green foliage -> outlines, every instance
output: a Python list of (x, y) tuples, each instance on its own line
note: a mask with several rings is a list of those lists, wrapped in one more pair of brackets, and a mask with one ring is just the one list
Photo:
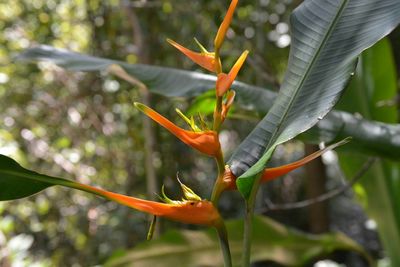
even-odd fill
[[(353, 112), (359, 112), (364, 118), (371, 119), (388, 123), (398, 123), (398, 116), (396, 106), (393, 101), (397, 95), (396, 74), (391, 47), (389, 41), (384, 39), (376, 45), (363, 53), (355, 77), (339, 105), (340, 109)], [(392, 262), (392, 266), (396, 266), (400, 264), (400, 258), (398, 254), (400, 247), (400, 167), (398, 163), (383, 159), (379, 159), (366, 174), (361, 181), (362, 186), (366, 192), (367, 203), (365, 208), (370, 215), (377, 223), (379, 232), (384, 245)], [(350, 177), (361, 167), (368, 158), (359, 151), (345, 152), (339, 153), (341, 165), (346, 175)]]
[[(31, 61), (43, 61), (52, 62), (68, 70), (75, 71), (107, 71), (111, 65), (116, 64), (122, 67), (130, 75), (138, 79), (148, 87), (151, 92), (169, 97), (185, 97), (187, 98), (199, 95), (209, 90), (215, 86), (216, 77), (211, 75), (170, 68), (139, 64), (128, 64), (124, 62), (85, 55), (69, 51), (47, 46), (41, 46), (28, 49), (19, 55), (17, 59)], [(258, 87), (239, 82), (235, 82), (232, 87), (237, 93), (238, 103), (244, 106), (258, 106), (264, 113), (272, 104), (275, 97), (274, 93)]]
[[(336, 102), (354, 70), (356, 59), (361, 52), (375, 43), (400, 22), (400, 3), (394, 0), (382, 1), (333, 1), (306, 2), (292, 13), (291, 25), (293, 34), (293, 40), (287, 73), (277, 98), (269, 112), (237, 149), (229, 161), (232, 171), (238, 178), (237, 185), (242, 194), (248, 198), (256, 180), (256, 175), (262, 171), (277, 145), (281, 144), (310, 128), (325, 116)], [(311, 22), (303, 23), (310, 17), (315, 17)], [(310, 43), (310, 37), (314, 41)]]
[[(214, 85), (215, 77), (210, 75), (168, 68), (145, 65), (131, 65), (123, 62), (89, 56), (43, 46), (26, 50), (18, 58), (33, 61), (48, 61), (59, 64), (67, 69), (80, 70), (101, 71), (106, 69), (112, 64), (117, 64), (124, 67), (128, 73), (138, 72), (140, 77), (146, 74), (148, 84), (150, 91), (169, 97), (183, 97), (196, 96), (206, 91), (195, 103), (194, 107), (190, 111), (195, 113), (198, 108), (210, 112), (211, 101), (206, 90)], [(369, 154), (395, 159), (400, 159), (400, 155), (394, 148), (400, 148), (400, 141), (391, 137), (400, 134), (400, 126), (368, 121), (344, 112), (334, 111), (328, 115), (310, 131), (300, 137), (308, 142), (317, 143), (322, 141), (330, 142), (352, 136), (353, 140), (344, 149), (352, 150), (357, 149)], [(234, 82), (233, 87), (237, 92), (236, 103), (243, 109), (255, 111), (262, 115), (269, 110), (277, 95), (275, 92), (259, 87), (249, 85), (239, 82)], [(169, 77), (172, 82), (162, 87), (162, 77)], [(180, 79), (189, 80), (193, 82), (189, 87), (186, 83), (178, 83)]]
[[(272, 261), (287, 266), (303, 266), (320, 257), (328, 255), (337, 250), (349, 250), (359, 253), (372, 263), (369, 257), (362, 248), (349, 238), (340, 233), (315, 236), (294, 230), (265, 217), (257, 216), (253, 220), (252, 253), (252, 261)], [(195, 266), (201, 266), (218, 267), (223, 266), (222, 258), (218, 250), (219, 246), (217, 237), (215, 232), (211, 230), (200, 231), (182, 230), (170, 230), (158, 239), (140, 244), (133, 249), (125, 252), (121, 255), (113, 257), (104, 265), (108, 267), (127, 266), (143, 267), (141, 266), (167, 267), (180, 266), (184, 267)], [(226, 225), (230, 239), (230, 246), (232, 250), (233, 262), (239, 262), (242, 254), (243, 230), (243, 220), (229, 220)]]
[[(24, 66), (22, 83), (9, 82), (7, 89), (0, 83), (0, 95), (3, 102), (2, 119), (13, 137), (8, 142), (13, 142), (29, 153), (23, 160), (36, 163), (35, 169), (50, 173), (67, 172), (76, 177), (96, 177), (96, 183), (124, 189), (128, 194), (140, 191), (143, 184), (143, 138), (137, 131), (141, 126), (141, 120), (134, 120), (131, 102), (139, 96), (136, 91), (108, 76), (69, 74), (45, 64), (39, 64), (45, 76), (34, 76), (35, 68)], [(312, 39), (328, 44), (325, 48), (317, 44), (314, 55), (308, 55), (309, 50), (298, 43), (310, 20), (328, 24), (325, 13), (314, 19), (316, 1), (305, 2), (294, 17), (294, 21), (302, 25), (294, 28), (293, 47), (303, 49), (296, 53), (292, 52), (283, 92), (267, 118), (272, 118), (272, 137), (259, 132), (254, 140), (257, 145), (245, 141), (240, 148), (252, 149), (246, 156), (239, 150), (247, 169), (253, 165), (262, 169), (272, 153), (276, 144), (291, 138), (310, 127), (331, 108), (347, 80), (355, 58), (361, 51), (388, 32), (391, 27), (398, 23), (399, 4), (390, 0), (378, 1), (319, 1), (325, 5), (317, 12), (324, 12), (336, 5), (342, 5), (338, 16), (332, 19), (324, 36), (316, 36), (314, 31), (310, 31)], [(1, 12), (8, 9), (0, 6), (0, 25), (7, 27), (4, 36), (9, 39), (16, 33), (12, 28), (21, 29), (20, 17), (26, 17), (32, 32), (9, 42), (10, 47), (24, 48), (28, 45), (20, 40), (38, 43), (49, 43), (59, 48), (71, 43), (69, 49), (91, 53), (134, 63), (138, 61), (158, 64), (191, 67), (191, 63), (178, 61), (161, 45), (165, 36), (172, 37), (178, 27), (183, 37), (192, 36), (193, 30), (201, 41), (215, 28), (219, 21), (210, 11), (199, 24), (194, 15), (207, 6), (212, 12), (225, 5), (209, 1), (193, 4), (189, 13), (185, 2), (153, 3), (158, 9), (141, 8), (138, 14), (139, 20), (131, 24), (133, 18), (124, 2), (113, 1), (107, 4), (94, 0), (80, 9), (81, 2), (55, 3), (18, 1), (12, 12)], [(42, 215), (69, 221), (40, 228), (51, 233), (51, 246), (58, 247), (57, 230), (67, 234), (76, 253), (59, 251), (53, 257), (56, 263), (73, 262), (97, 262), (117, 244), (131, 245), (136, 242), (141, 231), (137, 217), (130, 217), (124, 212), (109, 212), (112, 206), (93, 208), (86, 198), (74, 193), (56, 194), (49, 188), (50, 197), (55, 204), (52, 212), (46, 196)], [(71, 71), (107, 71), (112, 64), (117, 64), (147, 85), (151, 91), (165, 96), (189, 98), (205, 92), (214, 86), (215, 78), (208, 75), (149, 65), (131, 65), (120, 61), (88, 56), (43, 46), (27, 50), (21, 57), (30, 60), (51, 61)], [(369, 122), (342, 112), (333, 112), (324, 122), (317, 125), (318, 136), (312, 136), (313, 142), (326, 138), (330, 141), (340, 135), (356, 135), (352, 147), (394, 158), (399, 158), (400, 141), (393, 138), (400, 130), (399, 126)], [(239, 22), (230, 29), (231, 36), (244, 30), (246, 36), (231, 45), (228, 35), (226, 47), (231, 48), (250, 46), (251, 32), (255, 35), (254, 59), (271, 59), (265, 67), (268, 71), (267, 84), (275, 84), (280, 80), (286, 63), (281, 60), (286, 50), (271, 48), (272, 34), (266, 38), (265, 31), (274, 29), (273, 15), (285, 17), (286, 11), (268, 12), (269, 22), (264, 21), (265, 1), (254, 3), (244, 1), (238, 12)], [(1, 157), (0, 196), (9, 199), (24, 197), (35, 193), (54, 183), (80, 189), (68, 180), (59, 180), (23, 169), (9, 158)], [(284, 259), (275, 259), (279, 254), (275, 248), (260, 249), (263, 259), (273, 258), (278, 262), (290, 265), (307, 262), (314, 256), (329, 253), (327, 242), (336, 248), (357, 249), (343, 244), (341, 236), (331, 236), (330, 241), (313, 237), (313, 247), (301, 256), (297, 249), (299, 243), (308, 243), (303, 239), (293, 238), (290, 234), (282, 244), (286, 250)], [(236, 82), (233, 87), (237, 92), (239, 106), (265, 114), (271, 107), (276, 94), (258, 87)], [(178, 154), (188, 162), (186, 155), (160, 134), (157, 138), (157, 151), (153, 154), (155, 167), (163, 178), (176, 169)], [(390, 191), (388, 198), (382, 198), (380, 204), (390, 205), (391, 198), (398, 192), (395, 180), (386, 179), (387, 184), (382, 187), (382, 180), (374, 186)], [(131, 46), (131, 25), (144, 26), (144, 43), (136, 42)], [(192, 113), (200, 110), (212, 113), (206, 93), (196, 101)], [(200, 172), (207, 177), (212, 170), (208, 165), (196, 159), (197, 166), (191, 166), (191, 177)], [(249, 83), (265, 83), (259, 69), (242, 75)], [(107, 239), (108, 250), (96, 240), (97, 228), (104, 229), (106, 225), (112, 225), (111, 232), (101, 232)], [(386, 14), (375, 25), (386, 24), (378, 30), (370, 28), (378, 9)], [(384, 232), (387, 237), (396, 232), (392, 227), (395, 215), (389, 214), (384, 219), (390, 221)], [(345, 13), (358, 5), (362, 9), (371, 7), (372, 15)], [(344, 16), (349, 20), (349, 28), (363, 28), (350, 32), (339, 31)], [(298, 66), (304, 70), (297, 85), (291, 86), (290, 73), (299, 74)], [(63, 207), (80, 206), (77, 216), (66, 216)], [(247, 192), (252, 187), (254, 179), (243, 179), (242, 189)], [(159, 109), (170, 110), (170, 104), (155, 98)], [(281, 229), (273, 229), (276, 233), (262, 229), (267, 233), (264, 238), (275, 239)], [(14, 17), (18, 17), (18, 27), (11, 26)], [(134, 42), (141, 37), (133, 28)], [(329, 87), (334, 79), (339, 84), (338, 88)], [(236, 230), (232, 231), (234, 239), (241, 240)], [(257, 26), (245, 24), (249, 17)], [(23, 218), (30, 221), (33, 210)], [(33, 186), (16, 191), (16, 186)], [(307, 59), (310, 65), (306, 65), (297, 59)], [(245, 176), (251, 176), (257, 172), (251, 169)], [(14, 216), (14, 209), (9, 210), (7, 217)], [(222, 55), (229, 61), (234, 62), (230, 55)], [(351, 34), (352, 41), (341, 40)], [(253, 149), (257, 150), (255, 158), (251, 160)], [(34, 217), (35, 222), (48, 219)], [(34, 7), (38, 12), (25, 12)], [(4, 49), (0, 44), (0, 59)], [(344, 56), (340, 53), (345, 50), (350, 52)], [(388, 8), (384, 3), (396, 5)], [(379, 86), (389, 86), (381, 81)], [(296, 101), (302, 97), (307, 101)], [(91, 224), (87, 228), (82, 222)], [(85, 254), (93, 258), (86, 260)], [(22, 215), (16, 213), (15, 219)], [(127, 17), (121, 10), (127, 11)]]

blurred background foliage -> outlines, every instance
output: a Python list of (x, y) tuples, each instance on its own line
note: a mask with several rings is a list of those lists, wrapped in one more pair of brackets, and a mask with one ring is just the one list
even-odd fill
[[(0, 153), (12, 156), (24, 165), (37, 171), (96, 185), (121, 193), (137, 196), (146, 196), (146, 177), (143, 128), (143, 116), (134, 109), (132, 103), (141, 99), (140, 93), (127, 83), (105, 73), (80, 73), (68, 72), (49, 63), (30, 64), (14, 62), (14, 58), (24, 49), (41, 43), (88, 54), (135, 63), (143, 63), (202, 71), (167, 44), (166, 38), (170, 38), (190, 48), (195, 48), (194, 36), (207, 48), (212, 48), (213, 37), (226, 9), (227, 1), (147, 0), (130, 1), (126, 0), (68, 0), (16, 0), (0, 2)], [(0, 203), (0, 266), (87, 266), (104, 263), (112, 254), (132, 247), (146, 237), (149, 218), (145, 215), (83, 193), (56, 187), (25, 200)], [(362, 245), (376, 258), (384, 258), (385, 254), (376, 235), (376, 223), (365, 215), (362, 208), (356, 203), (352, 191), (323, 203), (301, 209), (287, 210), (271, 205), (267, 210), (265, 202), (288, 203), (311, 197), (344, 184), (346, 179), (338, 167), (336, 153), (328, 153), (316, 165), (295, 172), (264, 187), (260, 193), (258, 208), (261, 212), (295, 228), (316, 233), (334, 230), (343, 231)], [(302, 1), (288, 0), (241, 0), (222, 52), (225, 66), (231, 66), (244, 48), (250, 50), (251, 54), (238, 79), (251, 84), (277, 89), (285, 71), (290, 42), (288, 21), (290, 12)], [(204, 198), (209, 197), (215, 173), (213, 161), (189, 149), (164, 130), (152, 124), (155, 131), (155, 144), (151, 153), (152, 162), (159, 185), (165, 184), (169, 195), (179, 198), (179, 188), (175, 180), (177, 172), (184, 181)], [(253, 114), (241, 113), (247, 120), (228, 120), (221, 136), (224, 148), (229, 154), (249, 132), (256, 122)], [(281, 164), (300, 158), (307, 151), (315, 149), (298, 141), (293, 141), (277, 149), (271, 164)], [(172, 106), (185, 110), (189, 107), (188, 103), (178, 99), (170, 100), (157, 95), (151, 95), (150, 105), (174, 121), (180, 121)], [(221, 199), (221, 209), (226, 217), (237, 218), (242, 214), (242, 201), (238, 193), (228, 193)], [(338, 253), (330, 257), (349, 266), (365, 266), (365, 262), (352, 253)], [(172, 227), (189, 228), (193, 227), (162, 221), (161, 232)], [(400, 47), (399, 29), (389, 36), (393, 46)], [(394, 49), (397, 72), (400, 68), (400, 49)], [(312, 174), (318, 178), (306, 180)], [(365, 191), (358, 191), (361, 198)]]

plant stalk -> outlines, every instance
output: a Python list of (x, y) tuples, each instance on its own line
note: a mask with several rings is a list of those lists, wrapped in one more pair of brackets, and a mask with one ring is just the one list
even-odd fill
[(250, 267), (251, 245), (252, 227), (252, 223), (254, 211), (254, 203), (249, 203), (249, 201), (246, 201), (245, 205), (246, 205), (245, 209), (246, 209), (244, 224), (244, 233), (243, 244), (242, 265), (244, 267)]
[(261, 177), (261, 173), (260, 172), (255, 180), (250, 195), (246, 201), (245, 202), (245, 207), (246, 211), (245, 214), (244, 227), (243, 246), (242, 263), (242, 267), (248, 267), (250, 266), (251, 258), (251, 247), (252, 229), (252, 225), (254, 213), (255, 203), (256, 197), (259, 187)]
[(229, 244), (228, 242), (228, 238), (226, 229), (225, 225), (222, 220), (219, 225), (216, 228), (218, 234), (220, 246), (222, 251), (224, 262), (224, 266), (227, 267), (232, 267), (232, 262)]
[[(221, 149), (219, 155), (215, 157), (218, 169), (218, 175), (213, 188), (211, 199), (211, 201), (216, 208), (217, 208), (220, 195), (224, 190), (225, 188), (223, 179), (225, 170), (223, 155)], [(229, 244), (228, 241), (228, 237), (225, 225), (222, 219), (221, 220), (216, 227), (218, 233), (219, 241), (223, 256), (224, 262), (224, 267), (232, 267), (232, 262)], [(213, 119), (213, 129), (219, 135), (220, 128), (222, 121), (221, 113), (222, 109), (222, 103), (223, 97), (216, 96), (216, 105), (214, 110)], [(216, 49), (215, 53), (216, 67), (216, 73), (217, 75), (222, 72), (222, 68), (220, 62), (219, 53), (219, 49)]]
[(218, 170), (218, 175), (214, 185), (211, 197), (211, 201), (214, 205), (216, 208), (219, 200), (220, 194), (224, 191), (225, 187), (223, 179), (224, 175), (225, 168), (224, 163), (223, 157), (221, 152), (219, 157), (216, 157), (215, 159), (217, 164)]
[(219, 132), (222, 120), (221, 114), (222, 108), (222, 97), (217, 96), (215, 109), (214, 112), (214, 117), (213, 130), (217, 132)]

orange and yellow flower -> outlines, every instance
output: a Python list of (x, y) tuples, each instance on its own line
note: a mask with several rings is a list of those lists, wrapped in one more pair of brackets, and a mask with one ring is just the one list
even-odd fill
[(232, 0), (229, 7), (225, 17), (218, 30), (214, 42), (215, 50), (216, 52), (209, 52), (195, 39), (196, 42), (200, 48), (202, 52), (195, 52), (186, 48), (172, 40), (167, 39), (168, 42), (184, 54), (194, 62), (206, 69), (212, 72), (217, 73), (217, 78), (216, 87), (217, 95), (221, 97), (229, 90), (236, 77), (248, 54), (247, 50), (243, 52), (234, 65), (228, 74), (222, 72), (221, 68), (221, 64), (219, 56), (219, 50), (224, 40), (233, 16), (238, 0)]
[(201, 44), (196, 41), (199, 46), (200, 46), (201, 50), (201, 52), (195, 52), (186, 48), (181, 45), (170, 39), (166, 39), (169, 43), (180, 51), (190, 59), (197, 64), (211, 72), (217, 72), (217, 63), (215, 57), (215, 53), (211, 52), (208, 52)]
[(207, 155), (215, 157), (221, 157), (221, 148), (217, 132), (211, 130), (197, 131), (191, 131), (183, 129), (179, 127), (152, 109), (142, 104), (138, 103), (134, 103), (137, 108), (169, 131), (186, 144), (199, 151)]
[(78, 189), (93, 193), (118, 203), (140, 211), (148, 213), (156, 216), (163, 217), (176, 221), (184, 223), (211, 226), (217, 226), (221, 223), (221, 218), (219, 213), (212, 203), (206, 200), (203, 200), (187, 187), (181, 183), (182, 188), (184, 192), (185, 198), (181, 201), (175, 201), (167, 200), (168, 203), (163, 203), (141, 199), (120, 194), (115, 193), (87, 185), (76, 183)]

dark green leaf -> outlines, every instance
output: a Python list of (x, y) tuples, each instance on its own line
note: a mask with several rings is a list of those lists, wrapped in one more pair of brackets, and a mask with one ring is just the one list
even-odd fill
[[(302, 266), (317, 258), (325, 256), (336, 250), (351, 250), (362, 254), (369, 260), (368, 256), (358, 244), (342, 234), (327, 234), (318, 236), (305, 234), (286, 227), (266, 217), (254, 217), (252, 244), (252, 261), (270, 260), (288, 266)], [(104, 266), (111, 267), (133, 266), (172, 267), (207, 266), (212, 267), (223, 266), (223, 261), (216, 233), (212, 229), (204, 231), (176, 230), (169, 231), (156, 240), (140, 244), (120, 257), (114, 257)], [(243, 222), (238, 220), (227, 221), (227, 226), (232, 254), (233, 262), (237, 264), (240, 260), (242, 252), (242, 240)]]
[(136, 206), (128, 201), (123, 201), (128, 197), (115, 193), (109, 192), (105, 190), (62, 178), (45, 175), (23, 168), (14, 160), (6, 156), (0, 154), (0, 201), (11, 200), (27, 197), (39, 192), (46, 188), (54, 185), (58, 185), (91, 193), (112, 201), (134, 208), (136, 208)]
[(361, 52), (371, 46), (391, 31), (400, 21), (400, 1), (396, 0), (319, 0), (303, 2), (293, 13), (291, 18), (292, 44), (289, 59), (288, 69), (279, 94), (269, 112), (238, 148), (230, 160), (232, 172), (238, 177), (237, 182), (238, 188), (247, 199), (252, 189), (256, 175), (262, 171), (276, 146), (287, 141), (310, 128), (325, 116), (335, 104), (346, 85), (354, 69), (356, 60)]
[(41, 174), (21, 167), (16, 161), (6, 156), (0, 154), (0, 201), (11, 200), (27, 197), (39, 192), (53, 185), (59, 185), (76, 189), (99, 195), (97, 192), (91, 192), (90, 187), (84, 188), (80, 184), (70, 180)]
[(29, 196), (34, 194), (48, 187), (54, 185), (38, 180), (34, 180), (28, 178), (31, 177), (42, 176), (35, 172), (27, 170), (21, 167), (18, 163), (11, 159), (3, 155), (0, 155), (0, 201), (17, 199)]
[[(352, 142), (346, 145), (345, 149), (362, 149), (363, 152), (399, 160), (400, 158), (400, 140), (392, 137), (400, 135), (400, 126), (381, 123), (377, 123), (359, 118), (344, 112), (333, 111), (327, 116), (310, 131), (301, 137), (308, 142), (331, 142), (338, 139), (342, 139), (352, 135)], [(141, 66), (145, 66), (142, 71), (153, 70), (161, 72), (165, 72), (165, 76), (169, 76), (180, 73), (177, 78), (191, 79), (194, 83), (192, 88), (188, 90), (185, 85), (177, 82), (164, 86), (164, 92), (161, 88), (159, 93), (168, 96), (173, 96), (184, 97), (201, 94), (205, 88), (212, 88), (215, 80), (214, 76), (184, 71), (168, 68), (155, 67), (144, 65), (131, 65), (112, 60), (93, 57), (45, 46), (38, 47), (26, 50), (20, 57), (20, 59), (41, 61), (41, 60), (54, 62), (70, 70), (89, 71), (98, 71), (106, 69), (111, 64), (123, 64), (128, 71), (136, 66), (139, 73)], [(242, 84), (244, 83), (234, 83), (237, 93), (236, 101), (238, 105), (245, 109), (258, 111), (260, 114), (264, 114), (268, 111), (277, 95), (275, 92), (258, 87)], [(161, 84), (160, 80), (164, 75), (160, 75), (153, 78)], [(151, 91), (156, 92), (152, 87)], [(171, 89), (173, 93), (169, 92)]]
[[(191, 97), (199, 95), (212, 88), (215, 88), (215, 76), (171, 68), (162, 67), (138, 64), (129, 64), (122, 62), (109, 59), (94, 57), (52, 47), (43, 45), (38, 47), (29, 49), (19, 55), (18, 59), (32, 61), (50, 61), (68, 70), (75, 71), (104, 71), (114, 64), (121, 66), (125, 71), (146, 85), (151, 92), (163, 95), (169, 97)], [(235, 82), (232, 87), (237, 93), (238, 102), (243, 106), (251, 107), (256, 106), (260, 107), (263, 112), (266, 112), (273, 102), (275, 95), (274, 93), (255, 86), (248, 85), (240, 82)]]

